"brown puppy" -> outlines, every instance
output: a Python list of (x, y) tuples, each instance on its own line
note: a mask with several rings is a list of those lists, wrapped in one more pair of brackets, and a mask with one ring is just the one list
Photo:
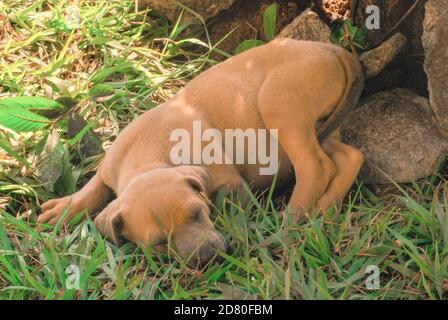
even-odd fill
[[(355, 180), (362, 162), (362, 153), (341, 143), (336, 130), (341, 119), (355, 104), (362, 91), (363, 79), (360, 67), (351, 54), (339, 47), (323, 43), (278, 39), (266, 45), (247, 51), (213, 67), (198, 76), (168, 101), (142, 115), (125, 128), (107, 152), (95, 177), (83, 189), (71, 196), (49, 201), (43, 205), (39, 221), (55, 223), (68, 206), (68, 218), (86, 209), (90, 215), (102, 210), (94, 221), (100, 232), (116, 243), (123, 237), (142, 246), (153, 245), (156, 249), (166, 250), (168, 240), (182, 257), (194, 264), (207, 262), (220, 250), (225, 250), (225, 241), (216, 231), (209, 217), (209, 208), (203, 196), (212, 198), (219, 189), (236, 190), (246, 183), (257, 189), (269, 188), (275, 175), (260, 175), (261, 163), (221, 164), (173, 165), (170, 155), (175, 144), (170, 138), (173, 130), (181, 128), (193, 134), (193, 121), (200, 121), (203, 130), (213, 128), (223, 133), (226, 129), (277, 129), (279, 142), (277, 184), (286, 184), (295, 173), (296, 184), (288, 206), (293, 216), (298, 217), (311, 209), (316, 202), (320, 210), (341, 202)], [(192, 146), (190, 159), (196, 150)]]

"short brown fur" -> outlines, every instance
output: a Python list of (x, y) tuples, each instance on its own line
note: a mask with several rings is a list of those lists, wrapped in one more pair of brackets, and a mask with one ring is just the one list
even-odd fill
[(278, 171), (277, 184), (284, 185), (291, 181), (293, 171), (296, 183), (288, 207), (294, 217), (302, 217), (314, 207), (324, 210), (335, 204), (340, 204), (356, 178), (363, 159), (359, 151), (340, 142), (337, 128), (340, 121), (353, 107), (361, 94), (363, 83), (361, 68), (350, 53), (335, 45), (278, 38), (266, 45), (247, 51), (213, 67), (198, 76), (168, 101), (140, 116), (123, 130), (106, 154), (95, 177), (83, 188), (73, 195), (43, 203), (39, 222), (55, 223), (68, 206), (68, 218), (83, 210), (91, 214), (101, 211), (94, 221), (100, 232), (117, 244), (121, 236), (142, 246), (152, 245), (159, 250), (165, 250), (170, 243), (180, 255), (194, 264), (208, 262), (219, 250), (225, 250), (225, 241), (216, 231), (210, 219), (207, 198), (212, 198), (222, 187), (233, 192), (248, 183), (253, 189), (266, 189), (272, 184), (273, 176), (259, 175), (260, 164), (172, 166), (169, 155), (173, 144), (170, 140), (171, 131), (180, 127), (191, 131), (193, 121), (201, 120), (202, 129), (215, 128), (222, 132), (226, 129), (278, 129), (280, 167)]

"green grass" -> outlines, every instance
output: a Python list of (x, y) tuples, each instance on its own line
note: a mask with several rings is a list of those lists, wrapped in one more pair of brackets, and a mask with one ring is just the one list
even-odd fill
[[(232, 248), (231, 254), (201, 270), (192, 269), (170, 256), (143, 251), (129, 243), (119, 248), (101, 239), (91, 220), (76, 219), (67, 225), (39, 226), (35, 223), (38, 205), (48, 199), (72, 193), (86, 182), (98, 165), (102, 155), (83, 157), (79, 142), (67, 137), (67, 117), (72, 113), (82, 114), (106, 147), (127, 123), (146, 110), (169, 98), (191, 78), (216, 62), (210, 58), (216, 56), (215, 44), (198, 40), (198, 34), (180, 34), (183, 28), (180, 24), (171, 25), (162, 17), (148, 10), (136, 13), (132, 1), (77, 1), (81, 14), (81, 29), (71, 29), (61, 17), (69, 1), (20, 1), (6, 0), (0, 7), (0, 99), (17, 95), (57, 97), (71, 97), (79, 102), (62, 117), (56, 117), (53, 127), (60, 137), (64, 151), (62, 175), (51, 190), (36, 172), (36, 158), (49, 129), (19, 134), (5, 128), (0, 129), (0, 299), (210, 299), (233, 298), (282, 299), (440, 299), (448, 297), (448, 213), (447, 186), (443, 167), (426, 180), (403, 186), (391, 186), (375, 192), (360, 182), (353, 189), (343, 208), (295, 225), (288, 220), (280, 220), (268, 194), (260, 203), (255, 196), (249, 208), (241, 208), (229, 199), (220, 199), (211, 217)], [(370, 264), (380, 268), (380, 290), (367, 290), (365, 282), (368, 276), (364, 271)], [(71, 277), (68, 267), (76, 265), (80, 272), (79, 289), (68, 289), (66, 284)], [(105, 84), (110, 92), (103, 98), (92, 94), (92, 90), (100, 91)]]

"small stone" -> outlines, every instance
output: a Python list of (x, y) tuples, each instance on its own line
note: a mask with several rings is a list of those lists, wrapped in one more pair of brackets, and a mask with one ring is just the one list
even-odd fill
[(324, 42), (329, 42), (331, 32), (328, 26), (321, 20), (317, 14), (310, 9), (307, 9), (281, 31), (277, 38), (290, 38), (298, 40), (304, 40)]
[(384, 69), (396, 56), (399, 53), (406, 43), (407, 39), (403, 34), (397, 33), (389, 39), (376, 48), (366, 52), (361, 55), (360, 60), (364, 67), (366, 77), (368, 78), (373, 77), (381, 73)]
[(360, 107), (354, 110), (345, 121), (342, 127), (342, 134), (344, 142), (357, 148), (362, 151), (366, 159), (360, 173), (360, 179), (367, 184), (387, 184), (393, 181), (400, 183), (407, 183), (431, 175), (442, 157), (446, 155), (448, 150), (446, 140), (442, 138), (431, 120), (425, 115), (430, 105), (427, 99), (417, 95), (406, 89), (398, 88), (391, 91), (378, 93), (360, 102)]

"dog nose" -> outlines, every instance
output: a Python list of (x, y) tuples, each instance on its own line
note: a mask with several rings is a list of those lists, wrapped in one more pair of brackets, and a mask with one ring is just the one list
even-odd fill
[(220, 259), (219, 252), (227, 252), (227, 245), (225, 240), (222, 235), (216, 232), (210, 233), (210, 238), (204, 243), (199, 248), (197, 257), (196, 261), (194, 261), (196, 265), (203, 266), (209, 262), (213, 259)]

